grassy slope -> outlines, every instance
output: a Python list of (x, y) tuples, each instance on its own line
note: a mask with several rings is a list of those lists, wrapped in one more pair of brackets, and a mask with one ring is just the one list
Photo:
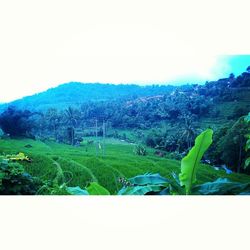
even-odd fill
[[(173, 171), (179, 174), (180, 168), (180, 162), (165, 158), (160, 158), (153, 155), (153, 150), (149, 148), (147, 157), (134, 155), (133, 151), (134, 145), (112, 139), (106, 140), (106, 157), (100, 156), (96, 158), (96, 150), (95, 145), (88, 145), (77, 147), (49, 142), (43, 143), (43, 142), (26, 139), (18, 140), (6, 139), (0, 141), (0, 153), (5, 154), (23, 152), (33, 159), (33, 163), (22, 163), (25, 167), (27, 172), (35, 176), (39, 176), (45, 180), (55, 178), (57, 171), (57, 167), (55, 162), (59, 163), (69, 186), (78, 186), (85, 187), (90, 181), (97, 181), (104, 186), (114, 194), (122, 187), (117, 181), (117, 177), (121, 176), (129, 178), (139, 174), (143, 174), (148, 172), (155, 173), (159, 173), (163, 176), (170, 178)], [(224, 171), (217, 171), (210, 167), (203, 165), (198, 172), (198, 179), (200, 183), (214, 180), (219, 177), (226, 177), (232, 180), (243, 182), (250, 182), (250, 176), (239, 174), (226, 175)], [(28, 144), (32, 145), (32, 148), (23, 147)]]

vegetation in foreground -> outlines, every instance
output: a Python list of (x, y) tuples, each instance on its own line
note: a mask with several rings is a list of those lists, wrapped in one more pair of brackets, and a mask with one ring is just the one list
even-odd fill
[[(148, 155), (146, 156), (135, 154), (135, 146), (127, 143), (116, 140), (110, 140), (107, 144), (107, 156), (95, 157), (95, 145), (89, 145), (77, 147), (50, 142), (42, 142), (29, 139), (21, 139), (17, 140), (9, 139), (0, 140), (0, 145), (2, 150), (1, 177), (0, 194), (23, 194), (30, 195), (34, 194), (41, 195), (49, 194), (60, 195), (72, 194), (81, 195), (102, 195), (117, 194), (121, 195), (170, 194), (248, 194), (249, 190), (250, 176), (236, 173), (228, 174), (224, 171), (220, 170), (216, 170), (210, 166), (200, 164), (201, 158), (212, 142), (212, 130), (208, 129), (202, 133), (197, 137), (195, 145), (181, 162), (165, 158), (160, 158), (154, 155), (152, 149), (148, 148)], [(15, 155), (14, 152), (20, 149), (24, 151)]]

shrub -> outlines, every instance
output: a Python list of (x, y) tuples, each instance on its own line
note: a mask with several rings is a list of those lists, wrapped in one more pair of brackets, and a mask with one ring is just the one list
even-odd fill
[(33, 177), (29, 174), (25, 172), (23, 166), (17, 163), (11, 163), (4, 162), (0, 163), (0, 194), (3, 195), (32, 195), (36, 194), (37, 190), (38, 190), (42, 183), (38, 178)]
[(145, 147), (140, 144), (139, 144), (135, 146), (134, 153), (141, 156), (145, 156), (147, 154), (146, 149)]

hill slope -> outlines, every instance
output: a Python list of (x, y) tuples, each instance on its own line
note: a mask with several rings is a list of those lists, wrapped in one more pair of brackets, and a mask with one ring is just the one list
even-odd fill
[[(157, 85), (141, 86), (133, 84), (122, 84), (116, 85), (112, 84), (86, 83), (73, 82), (62, 84), (55, 88), (48, 89), (47, 91), (43, 92), (17, 100), (7, 104), (0, 104), (0, 112), (10, 105), (16, 106), (19, 109), (23, 109), (44, 111), (53, 107), (61, 110), (71, 106), (79, 106), (83, 104), (89, 103), (97, 105), (102, 102), (105, 103), (109, 102), (120, 103), (127, 101), (134, 107), (138, 106), (138, 102), (149, 103), (155, 102), (155, 101), (163, 106), (165, 102), (171, 103), (171, 99), (175, 98), (174, 105), (182, 103), (185, 101), (181, 96), (195, 100), (199, 100), (199, 106), (202, 106), (208, 99), (212, 100), (215, 105), (223, 106), (226, 102), (238, 102), (238, 104), (234, 103), (232, 108), (222, 108), (224, 113), (236, 108), (237, 106), (243, 109), (248, 109), (250, 97), (250, 72), (246, 71), (237, 77), (231, 75), (227, 78), (221, 79), (217, 81), (208, 82), (204, 85), (184, 85), (180, 86), (164, 85)], [(158, 110), (159, 110), (158, 106), (153, 108)], [(166, 96), (171, 97), (166, 99)], [(228, 116), (232, 114), (229, 112)], [(144, 108), (148, 109), (148, 106)]]
[(47, 91), (43, 92), (14, 101), (10, 103), (6, 104), (0, 106), (0, 111), (9, 105), (14, 105), (20, 109), (39, 110), (44, 110), (51, 107), (55, 107), (59, 109), (65, 108), (71, 105), (72, 106), (80, 104), (91, 101), (95, 102), (119, 99), (129, 99), (136, 98), (142, 96), (148, 96), (152, 95), (165, 94), (169, 93), (175, 89), (176, 87), (170, 85), (164, 86), (153, 85), (149, 86), (140, 86), (131, 84), (129, 85), (99, 84), (100, 83), (86, 83), (72, 82), (70, 83), (62, 84), (55, 88), (48, 89)]

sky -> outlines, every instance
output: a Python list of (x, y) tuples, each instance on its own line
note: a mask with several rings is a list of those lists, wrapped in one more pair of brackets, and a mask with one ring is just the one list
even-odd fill
[(122, 1), (116, 0), (96, 1), (73, 0), (67, 1), (62, 0), (56, 1), (13, 0), (0, 2), (0, 28), (1, 32), (0, 47), (0, 102), (6, 102), (42, 91), (60, 84), (73, 81), (82, 82), (93, 82), (108, 83), (164, 84), (203, 83), (207, 80), (214, 80), (227, 76), (232, 72), (238, 75), (250, 64), (250, 45), (249, 26), (248, 1), (240, 0), (235, 3), (224, 1), (177, 0), (173, 1), (162, 0), (146, 1), (130, 0)]

